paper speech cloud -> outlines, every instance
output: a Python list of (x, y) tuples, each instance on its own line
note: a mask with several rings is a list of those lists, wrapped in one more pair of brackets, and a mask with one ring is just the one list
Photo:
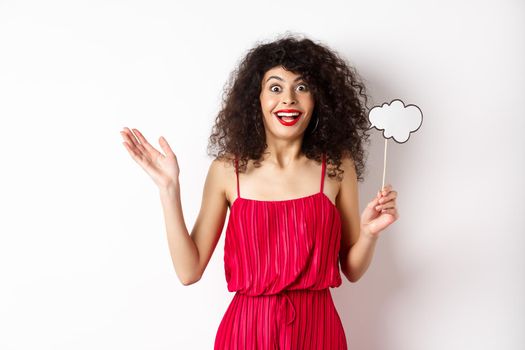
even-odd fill
[(380, 106), (376, 106), (371, 109), (369, 113), (369, 120), (372, 125), (370, 128), (374, 127), (379, 130), (383, 130), (383, 137), (386, 139), (390, 138), (399, 143), (404, 143), (409, 140), (410, 134), (418, 130), (422, 124), (423, 113), (418, 106), (412, 104), (406, 105), (400, 99), (396, 99), (388, 103), (384, 103)]

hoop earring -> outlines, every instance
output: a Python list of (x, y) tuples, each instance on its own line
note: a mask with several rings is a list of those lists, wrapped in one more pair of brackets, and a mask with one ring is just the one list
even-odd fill
[(317, 117), (316, 124), (314, 128), (313, 128), (311, 132), (313, 133), (316, 129), (318, 125), (319, 121), (319, 117)]
[(255, 125), (256, 132), (260, 137), (261, 135), (258, 124), (260, 124), (256, 122)]

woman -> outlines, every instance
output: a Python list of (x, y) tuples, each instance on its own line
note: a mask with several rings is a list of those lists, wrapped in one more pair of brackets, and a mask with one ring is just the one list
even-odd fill
[(125, 146), (131, 156), (152, 178), (160, 190), (170, 251), (177, 275), (185, 286), (197, 282), (203, 274), (222, 232), (228, 208), (230, 212), (225, 239), (224, 261), (228, 290), (236, 292), (219, 325), (215, 340), (215, 349), (347, 349), (346, 336), (328, 288), (341, 286), (339, 267), (349, 281), (356, 282), (368, 269), (379, 234), (399, 217), (396, 207), (397, 192), (389, 185), (379, 191), (359, 217), (357, 185), (364, 168), (363, 142), (367, 140), (366, 93), (354, 69), (329, 48), (305, 38), (286, 37), (251, 49), (231, 77), (222, 109), (218, 114), (209, 143), (216, 151), (205, 182), (201, 209), (190, 235), (184, 221), (180, 199), (179, 170), (176, 156), (163, 136), (158, 140), (164, 154), (156, 150), (137, 129), (121, 131)]

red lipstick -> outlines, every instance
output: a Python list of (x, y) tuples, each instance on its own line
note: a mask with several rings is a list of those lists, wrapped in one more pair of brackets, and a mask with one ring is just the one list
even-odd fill
[[(279, 121), (282, 125), (288, 126), (292, 126), (296, 124), (302, 115), (303, 114), (301, 111), (294, 109), (282, 109), (273, 113), (274, 115)], [(282, 118), (287, 118), (285, 119)]]

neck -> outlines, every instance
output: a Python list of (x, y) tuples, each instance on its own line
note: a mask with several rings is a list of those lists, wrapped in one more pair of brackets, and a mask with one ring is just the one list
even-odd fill
[(266, 143), (268, 145), (264, 153), (263, 160), (273, 164), (277, 167), (282, 168), (287, 168), (293, 165), (298, 162), (304, 157), (301, 151), (302, 142), (302, 138), (294, 140), (267, 140)]

